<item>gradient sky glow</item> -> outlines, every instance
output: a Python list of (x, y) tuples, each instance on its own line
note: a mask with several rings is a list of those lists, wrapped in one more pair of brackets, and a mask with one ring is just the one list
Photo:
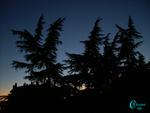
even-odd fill
[(136, 29), (140, 32), (143, 37), (144, 43), (140, 46), (138, 50), (146, 57), (146, 61), (148, 62), (150, 58), (150, 20), (150, 0), (0, 0), (0, 95), (4, 95), (9, 93), (15, 83), (18, 83), (19, 86), (25, 82), (30, 83), (29, 81), (22, 79), (26, 75), (23, 70), (18, 70), (18, 72), (12, 68), (10, 64), (13, 60), (24, 61), (23, 56), (25, 54), (20, 54), (15, 46), (15, 41), (17, 41), (18, 37), (12, 35), (10, 29), (17, 30), (21, 30), (26, 29), (33, 35), (36, 27), (37, 22), (42, 13), (44, 16), (44, 21), (46, 22), (44, 26), (43, 33), (44, 36), (43, 39), (45, 38), (47, 34), (46, 30), (48, 29), (50, 23), (52, 23), (60, 17), (67, 17), (63, 24), (63, 30), (65, 31), (59, 33), (61, 33), (60, 40), (64, 43), (58, 47), (58, 56), (57, 61), (60, 62), (67, 59), (67, 56), (65, 55), (65, 51), (71, 53), (78, 53), (78, 54), (82, 53), (84, 49), (82, 44), (78, 41), (83, 41), (87, 39), (90, 34), (89, 32), (93, 29), (94, 23), (99, 16), (103, 18), (99, 24), (103, 31), (103, 34), (107, 35), (107, 33), (111, 32), (110, 39), (113, 39), (117, 30), (114, 24), (117, 24), (124, 28), (127, 28), (128, 19), (129, 15), (131, 15)]

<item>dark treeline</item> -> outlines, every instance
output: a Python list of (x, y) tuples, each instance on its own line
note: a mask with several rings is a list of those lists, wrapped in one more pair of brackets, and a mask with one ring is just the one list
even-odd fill
[[(73, 54), (66, 52), (68, 58), (67, 60), (63, 60), (64, 64), (57, 62), (57, 46), (63, 42), (59, 40), (60, 35), (60, 31), (64, 31), (62, 29), (65, 18), (59, 18), (54, 22), (50, 26), (47, 30), (48, 34), (43, 43), (42, 42), (43, 37), (42, 33), (44, 21), (43, 22), (44, 17), (42, 14), (37, 24), (34, 35), (30, 34), (27, 30), (19, 31), (15, 30), (11, 30), (14, 35), (18, 35), (20, 40), (16, 41), (16, 45), (21, 53), (24, 52), (24, 58), (26, 62), (14, 61), (10, 64), (16, 69), (26, 69), (25, 73), (29, 74), (23, 78), (27, 79), (33, 83), (27, 86), (20, 87), (12, 89), (11, 93), (8, 97), (9, 107), (12, 111), (19, 112), (19, 110), (26, 112), (46, 112), (46, 110), (53, 112), (94, 112), (98, 111), (102, 112), (113, 111), (136, 111), (136, 109), (132, 110), (129, 107), (130, 101), (135, 100), (146, 103), (148, 99), (148, 92), (149, 84), (148, 77), (150, 74), (150, 62), (145, 62), (145, 58), (137, 49), (143, 42), (142, 38), (141, 33), (136, 30), (132, 20), (131, 16), (129, 16), (127, 28), (123, 28), (117, 24), (115, 25), (118, 31), (113, 39), (110, 42), (110, 32), (106, 35), (102, 33), (102, 29), (99, 25), (99, 22), (103, 19), (99, 17), (96, 21), (88, 39), (84, 41), (79, 41), (84, 45), (85, 51), (81, 54)], [(63, 71), (69, 68), (69, 75), (63, 76)], [(104, 47), (103, 52), (99, 52), (103, 49), (100, 47)], [(83, 85), (86, 89), (82, 91)], [(38, 85), (33, 85), (36, 83)], [(147, 106), (145, 106), (144, 111)]]

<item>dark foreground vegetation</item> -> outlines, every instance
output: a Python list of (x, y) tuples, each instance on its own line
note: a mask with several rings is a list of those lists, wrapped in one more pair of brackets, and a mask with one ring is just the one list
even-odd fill
[(141, 112), (145, 112), (149, 110), (149, 97), (150, 93), (149, 91), (148, 76), (146, 79), (146, 77), (148, 73), (145, 73), (144, 78), (145, 76), (145, 79), (141, 79), (141, 77), (130, 77), (130, 79), (126, 77), (123, 77), (115, 81), (110, 83), (103, 87), (99, 90), (91, 89), (91, 88), (81, 91), (74, 88), (64, 87), (53, 87), (42, 85), (29, 85), (18, 87), (14, 87), (14, 89), (12, 89), (11, 93), (8, 98), (9, 98), (9, 106), (5, 107), (4, 113), (12, 113), (12, 111), (15, 113), (39, 113), (43, 112), (45, 113), (49, 112), (54, 113), (64, 112), (71, 113), (85, 112), (91, 113), (99, 111), (100, 113), (111, 112), (137, 112), (137, 110), (135, 109), (131, 109), (129, 108), (129, 104), (131, 100), (137, 100), (138, 103), (146, 103), (147, 105), (143, 108)]
[[(116, 24), (118, 31), (112, 41), (110, 43), (110, 32), (106, 36), (101, 33), (102, 29), (97, 25), (101, 21), (101, 17), (97, 19), (88, 39), (89, 40), (79, 41), (84, 44), (85, 50), (82, 54), (76, 54), (66, 53), (68, 60), (63, 60), (64, 64), (58, 63), (56, 59), (57, 57), (57, 45), (62, 44), (59, 40), (60, 33), (58, 32), (62, 31), (62, 24), (65, 18), (60, 18), (50, 25), (48, 29), (48, 34), (44, 44), (42, 44), (42, 31), (44, 22), (43, 21), (43, 14), (39, 20), (37, 26), (35, 30), (35, 35), (31, 35), (27, 30), (21, 31), (11, 30), (13, 34), (19, 36), (20, 40), (16, 42), (17, 47), (20, 48), (20, 53), (24, 52), (25, 53), (24, 57), (27, 62), (13, 61), (11, 65), (16, 69), (25, 69), (28, 74), (25, 78), (31, 81), (31, 84), (18, 87), (15, 85), (8, 96), (8, 106), (5, 106), (5, 110), (1, 110), (2, 112), (27, 113), (45, 113), (49, 112), (53, 113), (64, 112), (70, 113), (85, 112), (91, 113), (100, 112), (130, 112), (144, 112), (148, 111), (150, 97), (149, 88), (150, 62), (145, 62), (145, 57), (138, 51), (136, 51), (137, 47), (144, 41), (137, 41), (143, 38), (135, 28), (130, 15), (128, 22), (128, 27), (129, 28), (125, 29)], [(139, 103), (146, 103), (146, 106), (142, 106), (142, 110), (137, 110), (137, 106), (132, 109), (128, 106), (132, 100), (136, 100), (138, 104)], [(69, 69), (70, 75), (62, 76), (64, 69)], [(104, 53), (100, 52), (100, 47), (104, 47), (103, 52)], [(84, 90), (81, 88), (85, 88)]]

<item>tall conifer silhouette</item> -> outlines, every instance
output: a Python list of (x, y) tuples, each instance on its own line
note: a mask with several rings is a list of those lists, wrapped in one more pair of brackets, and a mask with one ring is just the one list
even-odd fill
[(137, 48), (143, 41), (138, 41), (140, 42), (135, 43), (135, 39), (141, 39), (142, 37), (138, 31), (136, 30), (134, 25), (133, 24), (133, 20), (132, 22), (131, 16), (129, 16), (128, 25), (128, 29), (124, 29), (120, 27), (120, 26), (116, 24), (116, 26), (119, 30), (118, 32), (120, 36), (120, 42), (121, 44), (119, 56), (120, 60), (122, 60), (123, 65), (125, 66), (128, 71), (134, 71), (136, 66), (137, 66), (137, 60), (136, 55), (139, 55), (137, 54), (141, 55), (140, 54), (139, 51), (135, 51)]
[(103, 19), (99, 17), (96, 21), (93, 29), (90, 33), (90, 37), (89, 35), (88, 40), (83, 41), (79, 41), (84, 44), (85, 50), (83, 54), (85, 61), (85, 65), (87, 66), (88, 70), (88, 72), (86, 73), (94, 74), (97, 69), (97, 67), (99, 62), (100, 56), (101, 58), (100, 49), (100, 45), (104, 44), (103, 43), (103, 37), (101, 37), (105, 35), (100, 33), (102, 32), (101, 26), (100, 28), (98, 25), (98, 23)]
[(23, 50), (25, 53), (24, 57), (27, 62), (31, 62), (29, 63), (22, 62), (16, 61), (14, 61), (10, 64), (16, 69), (20, 69), (24, 68), (28, 70), (24, 71), (30, 75), (28, 78), (29, 80), (33, 81), (37, 81), (38, 79), (37, 77), (33, 76), (34, 71), (35, 67), (36, 69), (38, 65), (38, 60), (36, 60), (40, 58), (37, 57), (39, 53), (39, 49), (41, 48), (41, 36), (43, 36), (42, 34), (43, 24), (46, 22), (43, 22), (43, 20), (44, 16), (42, 14), (37, 24), (37, 28), (35, 30), (35, 34), (34, 36), (30, 34), (27, 30), (22, 31), (12, 30), (14, 36), (15, 35), (19, 35), (19, 38), (22, 40), (16, 41), (16, 43), (17, 47), (21, 49), (19, 50), (22, 54)]
[(24, 71), (29, 74), (29, 76), (25, 76), (25, 79), (30, 79), (28, 80), (35, 81), (46, 82), (46, 79), (47, 81), (50, 86), (50, 79), (53, 78), (58, 78), (62, 72), (62, 66), (60, 63), (56, 63), (57, 54), (56, 53), (57, 49), (57, 45), (61, 44), (63, 42), (59, 41), (59, 35), (60, 37), (59, 31), (62, 31), (62, 24), (65, 19), (66, 18), (60, 18), (57, 20), (52, 24), (50, 24), (50, 26), (48, 30), (47, 31), (49, 32), (46, 39), (44, 44), (42, 44), (41, 40), (43, 39), (40, 37), (44, 36), (42, 34), (43, 24), (46, 22), (43, 22), (43, 18), (44, 18), (43, 14), (42, 14), (37, 24), (37, 28), (35, 30), (35, 35), (33, 36), (26, 30), (22, 31), (24, 32), (20, 31), (12, 30), (13, 34), (15, 35), (19, 35), (20, 41), (16, 41), (16, 44), (19, 49), (20, 47), (20, 52), (23, 52), (24, 50), (25, 54), (24, 57), (27, 62), (31, 62), (30, 63), (26, 63), (17, 61), (14, 61), (10, 64), (16, 69), (23, 69), (23, 68), (27, 69), (27, 71)]
[(67, 60), (63, 60), (68, 64), (69, 64), (68, 68), (70, 69), (70, 72), (78, 72), (80, 74), (85, 75), (84, 78), (86, 82), (88, 87), (89, 87), (91, 80), (91, 76), (89, 75), (94, 75), (97, 71), (99, 68), (100, 64), (100, 60), (102, 56), (100, 53), (100, 45), (104, 44), (103, 43), (103, 38), (103, 34), (101, 34), (101, 29), (98, 25), (98, 24), (101, 20), (103, 18), (98, 18), (95, 23), (93, 30), (90, 33), (90, 37), (89, 35), (88, 40), (83, 41), (79, 41), (84, 44), (85, 49), (83, 53), (84, 54), (78, 55), (80, 54), (74, 54), (66, 53), (66, 55), (70, 58)]

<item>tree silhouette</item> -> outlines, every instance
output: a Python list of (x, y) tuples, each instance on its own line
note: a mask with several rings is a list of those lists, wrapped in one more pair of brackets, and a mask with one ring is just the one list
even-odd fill
[(118, 55), (119, 58), (123, 64), (125, 68), (125, 70), (131, 73), (135, 71), (135, 67), (137, 66), (137, 60), (136, 55), (140, 55), (140, 52), (139, 51), (135, 51), (136, 49), (143, 41), (138, 41), (140, 42), (135, 43), (135, 39), (140, 39), (143, 37), (139, 35), (141, 34), (138, 32), (137, 31), (134, 26), (133, 23), (132, 18), (131, 20), (131, 16), (129, 16), (128, 27), (128, 29), (124, 29), (120, 27), (120, 26), (116, 24), (116, 26), (119, 30), (118, 32), (120, 39), (121, 46), (120, 49), (120, 53)]
[(86, 67), (87, 65), (88, 71), (87, 73), (94, 74), (97, 68), (97, 66), (99, 62), (98, 62), (101, 56), (100, 52), (98, 51), (100, 51), (100, 47), (98, 46), (102, 45), (102, 43), (103, 37), (101, 36), (105, 36), (99, 32), (102, 32), (102, 30), (98, 25), (98, 24), (101, 20), (102, 18), (99, 17), (96, 21), (93, 29), (90, 33), (91, 35), (87, 38), (90, 40), (80, 41), (80, 42), (84, 44), (85, 50), (83, 54), (84, 56), (85, 61), (86, 59), (85, 63)]
[(117, 77), (119, 77), (117, 76), (121, 73), (121, 69), (119, 68), (121, 68), (120, 64), (121, 64), (119, 59), (118, 58), (119, 48), (117, 44), (118, 44), (119, 38), (118, 34), (117, 32), (110, 46), (110, 52), (109, 50), (110, 54), (110, 56), (109, 54), (110, 58), (109, 62), (110, 60), (111, 74), (112, 74), (111, 79), (113, 79)]
[(111, 43), (108, 41), (110, 40), (109, 37), (110, 33), (105, 37), (104, 38), (104, 43), (103, 41), (104, 45), (104, 50), (103, 54), (101, 70), (99, 69), (101, 72), (98, 73), (103, 73), (103, 76), (102, 81), (105, 82), (111, 79), (111, 80), (114, 79), (115, 76), (116, 78), (119, 73), (119, 68), (118, 70), (119, 64), (119, 63), (117, 55), (119, 48), (117, 47), (118, 39), (118, 32)]
[(76, 72), (82, 75), (83, 75), (85, 81), (83, 82), (87, 84), (87, 87), (90, 87), (90, 83), (92, 82), (92, 79), (90, 75), (94, 75), (97, 71), (99, 68), (100, 64), (100, 60), (102, 56), (99, 51), (100, 51), (100, 47), (99, 46), (103, 43), (102, 39), (103, 41), (103, 34), (99, 33), (102, 31), (100, 27), (99, 28), (98, 24), (101, 20), (103, 18), (98, 18), (95, 23), (93, 30), (90, 33), (90, 37), (89, 35), (88, 40), (82, 41), (79, 42), (82, 43), (83, 43), (85, 48), (84, 53), (82, 55), (78, 54), (71, 54), (66, 52), (66, 54), (69, 58), (68, 60), (64, 60), (65, 64), (66, 63), (70, 65), (66, 68), (69, 68), (70, 70), (69, 72), (73, 73)]
[[(19, 35), (19, 38), (23, 40), (16, 41), (16, 44), (18, 48), (20, 48), (19, 52), (20, 50), (21, 54), (24, 50), (25, 54), (24, 57), (27, 62), (30, 61), (32, 62), (30, 63), (26, 63), (17, 61), (13, 61), (13, 63), (11, 65), (16, 69), (20, 69), (25, 68), (27, 69), (26, 73), (30, 73), (31, 77), (27, 79), (32, 80), (37, 80), (37, 77), (33, 76), (34, 68), (38, 67), (37, 66), (37, 62), (38, 63), (35, 59), (37, 59), (37, 55), (38, 55), (39, 48), (41, 48), (40, 40), (41, 40), (43, 25), (46, 22), (43, 22), (43, 18), (44, 18), (42, 14), (41, 17), (40, 17), (38, 22), (37, 27), (35, 30), (35, 35), (33, 36), (26, 30), (23, 31), (11, 30), (13, 33), (13, 35)], [(29, 54), (30, 53), (32, 54)]]
[(16, 69), (23, 69), (23, 68), (27, 69), (27, 71), (24, 71), (29, 74), (29, 76), (25, 76), (25, 80), (26, 79), (33, 81), (38, 81), (42, 82), (42, 83), (47, 81), (47, 82), (50, 86), (51, 78), (58, 79), (58, 77), (62, 74), (63, 66), (62, 64), (58, 63), (56, 63), (57, 53), (56, 54), (57, 49), (57, 45), (62, 44), (62, 42), (58, 40), (60, 35), (59, 31), (62, 31), (62, 24), (65, 19), (66, 18), (59, 18), (52, 24), (50, 24), (50, 26), (48, 30), (47, 31), (49, 32), (46, 39), (44, 44), (41, 43), (42, 38), (40, 37), (44, 36), (42, 34), (43, 24), (46, 22), (43, 22), (43, 18), (44, 18), (43, 14), (42, 14), (37, 24), (37, 28), (35, 30), (35, 35), (33, 36), (26, 30), (22, 31), (10, 30), (12, 31), (14, 35), (19, 35), (19, 38), (23, 40), (17, 41), (16, 42), (17, 47), (20, 48), (20, 52), (23, 52), (24, 50), (25, 54), (24, 57), (27, 62), (31, 62), (30, 63), (26, 63), (17, 61), (14, 61), (10, 64)]

